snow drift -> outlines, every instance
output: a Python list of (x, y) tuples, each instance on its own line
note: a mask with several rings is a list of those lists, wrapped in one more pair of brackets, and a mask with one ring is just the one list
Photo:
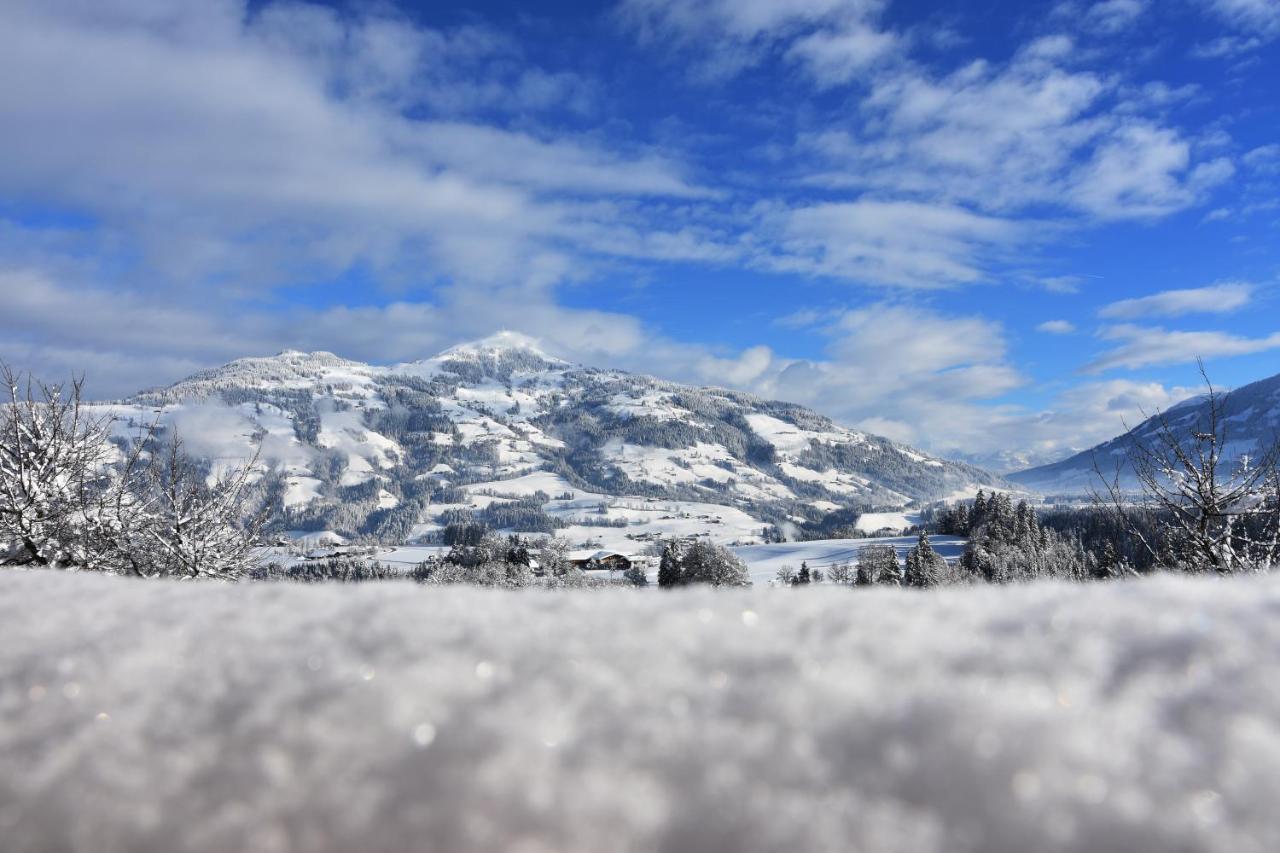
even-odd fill
[(1280, 579), (1159, 580), (1110, 585), (959, 589), (928, 593), (868, 590), (539, 593), (417, 587), (400, 582), (345, 586), (217, 585), (11, 571), (0, 578), (0, 838), (6, 851), (688, 850), (1041, 851), (1274, 851), (1280, 839)]

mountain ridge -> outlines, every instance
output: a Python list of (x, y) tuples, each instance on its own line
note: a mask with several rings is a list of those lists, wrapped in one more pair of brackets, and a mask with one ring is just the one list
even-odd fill
[[(1095, 464), (1109, 477), (1119, 474), (1124, 485), (1133, 479), (1125, 460), (1136, 441), (1148, 441), (1156, 436), (1162, 415), (1173, 429), (1189, 439), (1192, 432), (1203, 428), (1207, 419), (1209, 402), (1205, 393), (1194, 395), (1150, 416), (1131, 429), (1105, 442), (1056, 462), (1006, 474), (1005, 478), (1019, 485), (1042, 493), (1063, 494), (1085, 493), (1093, 486), (1103, 486), (1094, 469)], [(1280, 437), (1280, 373), (1218, 394), (1227, 440), (1223, 460), (1228, 465), (1241, 457), (1276, 442)]]
[[(266, 470), (263, 483), (281, 508), (281, 530), (335, 530), (345, 538), (428, 539), (451, 521), (478, 519), (505, 529), (551, 532), (563, 520), (570, 527), (623, 527), (639, 520), (609, 506), (628, 499), (699, 507), (690, 511), (716, 517), (740, 542), (759, 538), (767, 527), (814, 524), (849, 507), (895, 508), (1008, 484), (983, 469), (928, 454), (875, 435), (844, 427), (808, 408), (728, 389), (685, 385), (625, 371), (574, 364), (546, 353), (534, 339), (513, 333), (499, 334), (446, 349), (432, 357), (389, 365), (370, 365), (325, 352), (284, 351), (274, 356), (241, 358), (111, 404), (133, 429), (157, 408), (193, 452), (216, 468), (258, 454)], [(596, 500), (602, 518), (585, 518), (583, 500)], [(577, 505), (557, 504), (555, 496), (570, 493)]]

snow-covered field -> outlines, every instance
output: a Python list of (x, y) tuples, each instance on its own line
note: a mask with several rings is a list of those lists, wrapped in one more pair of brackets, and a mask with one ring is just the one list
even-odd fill
[[(917, 536), (819, 540), (746, 546), (732, 549), (747, 565), (751, 572), (753, 583), (757, 585), (766, 584), (775, 577), (778, 570), (783, 567), (798, 569), (803, 561), (812, 569), (828, 569), (833, 563), (856, 563), (859, 552), (870, 545), (885, 544), (894, 546), (900, 562), (905, 562), (907, 554), (917, 543)], [(960, 537), (946, 536), (933, 536), (930, 541), (935, 550), (949, 561), (958, 560), (963, 552), (966, 540)]]
[(392, 583), (339, 586), (135, 582), (89, 575), (0, 573), (0, 846), (5, 852), (80, 851), (747, 851), (1220, 851), (1266, 853), (1280, 846), (1280, 579), (1160, 580), (1108, 585), (977, 588), (926, 593), (880, 590), (715, 592), (505, 592)]
[[(856, 563), (859, 552), (870, 545), (885, 544), (893, 546), (900, 561), (905, 563), (906, 555), (917, 543), (917, 536), (838, 539), (741, 546), (730, 548), (748, 565), (754, 585), (768, 585), (782, 566), (798, 569), (805, 562), (812, 569), (828, 569), (833, 563)], [(398, 545), (378, 547), (366, 556), (370, 559), (407, 572), (416, 565), (430, 558), (444, 556), (451, 549), (440, 545)], [(627, 529), (580, 528), (602, 548), (614, 548), (624, 553), (636, 553), (639, 549), (635, 541), (626, 539)], [(699, 531), (700, 514), (686, 513), (682, 518), (671, 517), (659, 523), (667, 535), (690, 535)], [(949, 561), (959, 560), (967, 540), (951, 536), (933, 536), (930, 540), (935, 550)], [(295, 541), (328, 552), (329, 534), (308, 534), (317, 538), (294, 537)], [(723, 535), (707, 537), (722, 543), (734, 529), (713, 528)], [(661, 509), (644, 510), (646, 503), (638, 500), (636, 514), (643, 516), (645, 512), (656, 513)], [(282, 553), (273, 553), (269, 559), (291, 562)], [(650, 573), (650, 580), (656, 583), (656, 570)], [(685, 504), (685, 508), (708, 506), (696, 504)], [(654, 507), (666, 507), (665, 503), (657, 502)], [(724, 507), (709, 507), (723, 513)], [(365, 556), (364, 550), (357, 548), (355, 552)], [(619, 511), (611, 507), (610, 513)]]

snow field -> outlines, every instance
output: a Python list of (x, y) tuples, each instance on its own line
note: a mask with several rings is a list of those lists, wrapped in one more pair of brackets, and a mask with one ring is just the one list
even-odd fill
[(919, 514), (909, 514), (902, 512), (885, 512), (883, 513), (863, 513), (857, 520), (856, 529), (865, 533), (874, 533), (880, 530), (887, 529), (897, 532), (902, 532), (921, 522)]
[[(643, 549), (647, 541), (705, 534), (718, 544), (758, 541), (765, 524), (737, 508), (720, 504), (605, 495), (578, 489), (560, 475), (545, 471), (538, 471), (517, 478), (472, 484), (464, 487), (474, 507), (491, 498), (479, 492), (490, 491), (498, 495), (513, 497), (529, 496), (541, 491), (553, 498), (543, 506), (547, 514), (570, 522), (570, 526), (556, 531), (556, 535), (567, 540), (576, 547), (589, 541), (593, 547), (635, 553)], [(627, 527), (598, 527), (571, 523), (586, 519), (627, 520)], [(432, 506), (430, 512), (435, 515), (442, 511), (442, 506)], [(572, 492), (573, 499), (561, 500), (558, 496)], [(598, 510), (602, 502), (608, 508), (602, 516)], [(649, 537), (644, 541), (629, 537)]]
[(0, 575), (0, 833), (6, 853), (38, 851), (631, 851), (883, 851), (887, 853), (1074, 851), (1212, 851), (1258, 853), (1280, 849), (1280, 619), (1280, 579), (1222, 581), (1175, 579), (1091, 586), (1040, 585), (921, 593), (866, 589), (839, 596), (789, 592), (508, 592), (389, 583), (330, 586), (140, 582), (89, 575), (10, 572)]
[[(893, 546), (900, 562), (905, 563), (907, 553), (919, 542), (916, 536), (858, 539), (837, 539), (752, 545), (731, 549), (748, 565), (754, 585), (761, 586), (773, 581), (779, 568), (788, 567), (798, 570), (802, 562), (808, 563), (810, 568), (826, 570), (834, 563), (856, 563), (860, 551), (872, 545), (885, 544)], [(958, 560), (962, 554), (967, 540), (952, 536), (931, 536), (930, 541), (934, 550), (950, 562)]]

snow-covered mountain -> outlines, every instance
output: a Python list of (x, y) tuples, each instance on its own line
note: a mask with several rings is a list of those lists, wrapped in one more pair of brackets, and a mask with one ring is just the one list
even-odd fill
[(940, 459), (886, 439), (842, 427), (807, 408), (727, 390), (686, 386), (631, 373), (580, 366), (547, 355), (531, 340), (510, 332), (450, 349), (430, 359), (389, 366), (366, 365), (326, 353), (284, 352), (272, 357), (242, 359), (115, 404), (123, 433), (160, 411), (163, 422), (176, 428), (190, 452), (217, 465), (238, 463), (256, 452), (268, 472), (263, 482), (282, 507), (281, 526), (295, 530), (323, 530), (390, 541), (423, 538), (453, 519), (480, 518), (496, 527), (522, 530), (575, 529), (570, 538), (613, 543), (640, 526), (669, 533), (713, 529), (726, 541), (753, 542), (767, 524), (816, 523), (831, 512), (858, 507), (892, 507), (964, 493), (1002, 481), (977, 467)]
[[(1158, 416), (1153, 416), (1122, 435), (1058, 462), (1006, 475), (1009, 480), (1024, 488), (1046, 494), (1078, 494), (1088, 492), (1091, 487), (1102, 485), (1095, 472), (1095, 465), (1109, 477), (1114, 477), (1118, 465), (1124, 483), (1132, 483), (1126, 462), (1135, 440), (1151, 446), (1161, 425)], [(1254, 454), (1280, 440), (1280, 374), (1242, 387), (1219, 396), (1222, 421), (1219, 433), (1225, 435), (1223, 461), (1228, 466), (1244, 454)], [(1181, 402), (1164, 413), (1164, 417), (1172, 428), (1186, 436), (1190, 442), (1192, 432), (1207, 431), (1209, 405), (1206, 397), (1202, 395)]]
[[(967, 452), (957, 452), (950, 454), (950, 458), (1002, 475), (1013, 472), (1053, 463), (1063, 458), (1063, 451), (1052, 453), (1041, 451), (1021, 449), (1005, 449), (979, 453)], [(1069, 448), (1066, 453), (1079, 453), (1079, 448)]]

